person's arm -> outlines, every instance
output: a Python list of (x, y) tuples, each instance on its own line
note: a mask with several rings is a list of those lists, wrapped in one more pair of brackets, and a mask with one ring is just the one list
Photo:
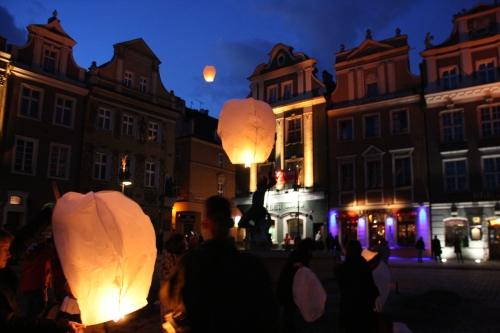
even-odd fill
[(167, 282), (160, 288), (159, 297), (161, 303), (163, 319), (162, 320), (162, 324), (163, 332), (185, 333), (189, 331), (190, 327), (187, 315), (187, 310), (184, 303), (182, 295), (182, 289), (184, 286), (184, 275), (185, 271), (182, 259), (174, 268), (172, 274)]

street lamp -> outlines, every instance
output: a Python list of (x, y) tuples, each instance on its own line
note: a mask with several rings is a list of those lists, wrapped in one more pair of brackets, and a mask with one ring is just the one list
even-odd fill
[(300, 224), (299, 220), (300, 212), (299, 190), (298, 180), (298, 176), (297, 167), (295, 169), (295, 183), (293, 186), (293, 192), (297, 192), (297, 232), (297, 236), (300, 237)]
[(130, 173), (127, 167), (126, 168), (128, 154), (127, 156), (126, 154), (121, 160), (121, 163), (122, 167), (120, 170), (119, 176), (122, 188), (122, 193), (124, 193), (124, 187), (132, 184), (130, 177)]

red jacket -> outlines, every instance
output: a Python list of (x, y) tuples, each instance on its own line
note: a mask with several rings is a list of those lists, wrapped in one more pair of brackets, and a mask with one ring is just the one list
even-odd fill
[(23, 264), (21, 284), (21, 291), (30, 291), (45, 287), (49, 287), (51, 274), (50, 265), (50, 261), (55, 255), (55, 248), (43, 243), (35, 246), (35, 247), (25, 254)]

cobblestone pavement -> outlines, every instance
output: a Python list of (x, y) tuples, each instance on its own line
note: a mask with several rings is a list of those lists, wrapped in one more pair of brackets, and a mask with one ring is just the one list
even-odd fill
[[(415, 333), (458, 333), (462, 332), (479, 333), (500, 333), (500, 262), (487, 262), (476, 264), (471, 261), (463, 264), (451, 263), (436, 263), (429, 260), (418, 264), (416, 260), (391, 258), (389, 265), (391, 276), (391, 291), (384, 310), (390, 314), (393, 320), (404, 323)], [(130, 333), (134, 332), (147, 333), (156, 333), (161, 332), (158, 308), (153, 305), (158, 284), (155, 274), (149, 300), (150, 305), (125, 317), (117, 323), (111, 322), (105, 324), (107, 333)], [(327, 280), (322, 282), (328, 295), (324, 315), (314, 323), (306, 323), (298, 316), (296, 320), (297, 328), (296, 332), (338, 333), (338, 306), (340, 294), (335, 280)], [(94, 332), (103, 332), (101, 329)]]

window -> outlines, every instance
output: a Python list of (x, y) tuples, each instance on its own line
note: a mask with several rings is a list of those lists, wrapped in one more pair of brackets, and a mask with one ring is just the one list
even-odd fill
[(354, 190), (354, 164), (355, 163), (352, 162), (348, 163), (344, 163), (340, 164), (339, 173), (340, 171), (340, 179), (339, 183), (340, 187), (339, 190), (342, 191), (350, 191)]
[(66, 126), (71, 127), (73, 126), (74, 112), (75, 101), (76, 100), (61, 96), (56, 96), (56, 103), (54, 119), (54, 123)]
[(182, 148), (176, 148), (175, 163), (180, 163), (181, 159), (181, 154), (182, 156), (181, 151), (182, 153), (181, 149)]
[(35, 175), (36, 167), (36, 158), (38, 146), (38, 140), (25, 137), (16, 137), (15, 146), (15, 152), (13, 162), (13, 169), (12, 167), (14, 173), (20, 173), (24, 174)]
[(479, 64), (477, 69), (479, 81), (482, 84), (490, 83), (495, 81), (495, 64), (494, 60), (490, 60), (492, 61), (481, 63)]
[(51, 73), (55, 73), (56, 53), (56, 52), (47, 49), (44, 51), (43, 68), (44, 70)]
[(481, 135), (484, 137), (488, 136), (499, 135), (500, 133), (500, 105), (494, 105), (496, 106), (491, 106), (480, 108)]
[(148, 84), (147, 80), (148, 79), (142, 76), (140, 78), (140, 91), (144, 93), (147, 93)]
[(151, 121), (149, 122), (148, 131), (148, 141), (157, 142), (159, 142), (159, 124), (156, 122)]
[(484, 181), (484, 187), (487, 189), (496, 189), (500, 188), (500, 157), (489, 157), (483, 159)]
[(175, 197), (179, 197), (180, 195), (180, 180), (177, 176), (175, 179), (174, 177), (173, 192)]
[(398, 157), (394, 159), (394, 167), (395, 187), (405, 187), (412, 186), (412, 174), (411, 157)]
[(456, 67), (452, 69), (442, 70), (442, 75), (443, 89), (445, 90), (456, 89), (458, 86), (457, 70)]
[(218, 166), (219, 168), (223, 168), (224, 166), (224, 158), (223, 154), (219, 153), (218, 156)]
[(302, 118), (299, 117), (295, 118), (287, 119), (287, 143), (292, 143), (301, 142), (302, 138), (301, 137), (302, 130), (301, 129), (301, 119)]
[(107, 130), (111, 130), (111, 124), (112, 116), (111, 118), (112, 113), (111, 111), (106, 109), (101, 108), (99, 109), (98, 122), (98, 128), (100, 129)]
[(292, 81), (289, 81), (282, 84), (282, 95), (283, 93), (282, 99), (285, 100), (291, 99), (292, 97), (293, 92), (292, 91)]
[(365, 127), (365, 137), (373, 137), (378, 136), (380, 135), (379, 122), (379, 115), (370, 115), (364, 117)]
[(442, 129), (443, 141), (447, 141), (464, 140), (464, 133), (463, 114), (462, 110), (457, 110), (459, 111), (445, 112), (441, 114), (442, 122)]
[(157, 178), (158, 172), (158, 166), (156, 163), (150, 162), (146, 162), (145, 177), (145, 181), (144, 185), (147, 187), (156, 187)]
[(396, 110), (391, 112), (392, 132), (393, 133), (402, 133), (409, 132), (408, 119), (408, 112), (405, 108), (405, 110)]
[(444, 165), (444, 170), (445, 190), (449, 192), (458, 191), (463, 191), (467, 189), (467, 167), (466, 160), (454, 160), (452, 161), (443, 161)]
[(268, 102), (269, 104), (277, 102), (277, 85), (273, 85), (275, 86), (268, 87)]
[(132, 116), (127, 114), (124, 114), (123, 116), (122, 129), (122, 134), (124, 135), (131, 136), (135, 136), (135, 117)]
[(369, 189), (378, 189), (382, 188), (382, 176), (381, 161), (379, 160), (369, 160), (371, 161), (366, 161), (366, 188)]
[(219, 196), (223, 197), (224, 195), (224, 184), (218, 183), (218, 191), (217, 189), (218, 196)]
[(371, 83), (367, 84), (367, 93), (366, 97), (369, 98), (377, 97), (378, 95), (378, 86), (376, 82), (375, 83)]
[(110, 159), (109, 155), (102, 153), (97, 152), (96, 154), (95, 152), (94, 165), (94, 169), (93, 178), (96, 180), (100, 180), (104, 181), (108, 179), (108, 171), (109, 167)]
[(129, 71), (125, 71), (124, 84), (125, 86), (129, 88), (133, 88), (134, 73), (133, 75), (133, 73)]
[(339, 130), (338, 128), (339, 136), (339, 141), (343, 141), (352, 140), (353, 138), (353, 120), (351, 119), (346, 119), (342, 120), (339, 120), (338, 124)]
[(23, 85), (22, 87), (22, 91), (20, 105), (19, 115), (22, 116), (34, 118), (39, 119), (41, 118), (41, 110), (43, 95), (43, 91), (32, 87)]
[(52, 143), (50, 148), (49, 171), (49, 177), (53, 177), (57, 178), (68, 179), (69, 168), (70, 158), (70, 146)]

